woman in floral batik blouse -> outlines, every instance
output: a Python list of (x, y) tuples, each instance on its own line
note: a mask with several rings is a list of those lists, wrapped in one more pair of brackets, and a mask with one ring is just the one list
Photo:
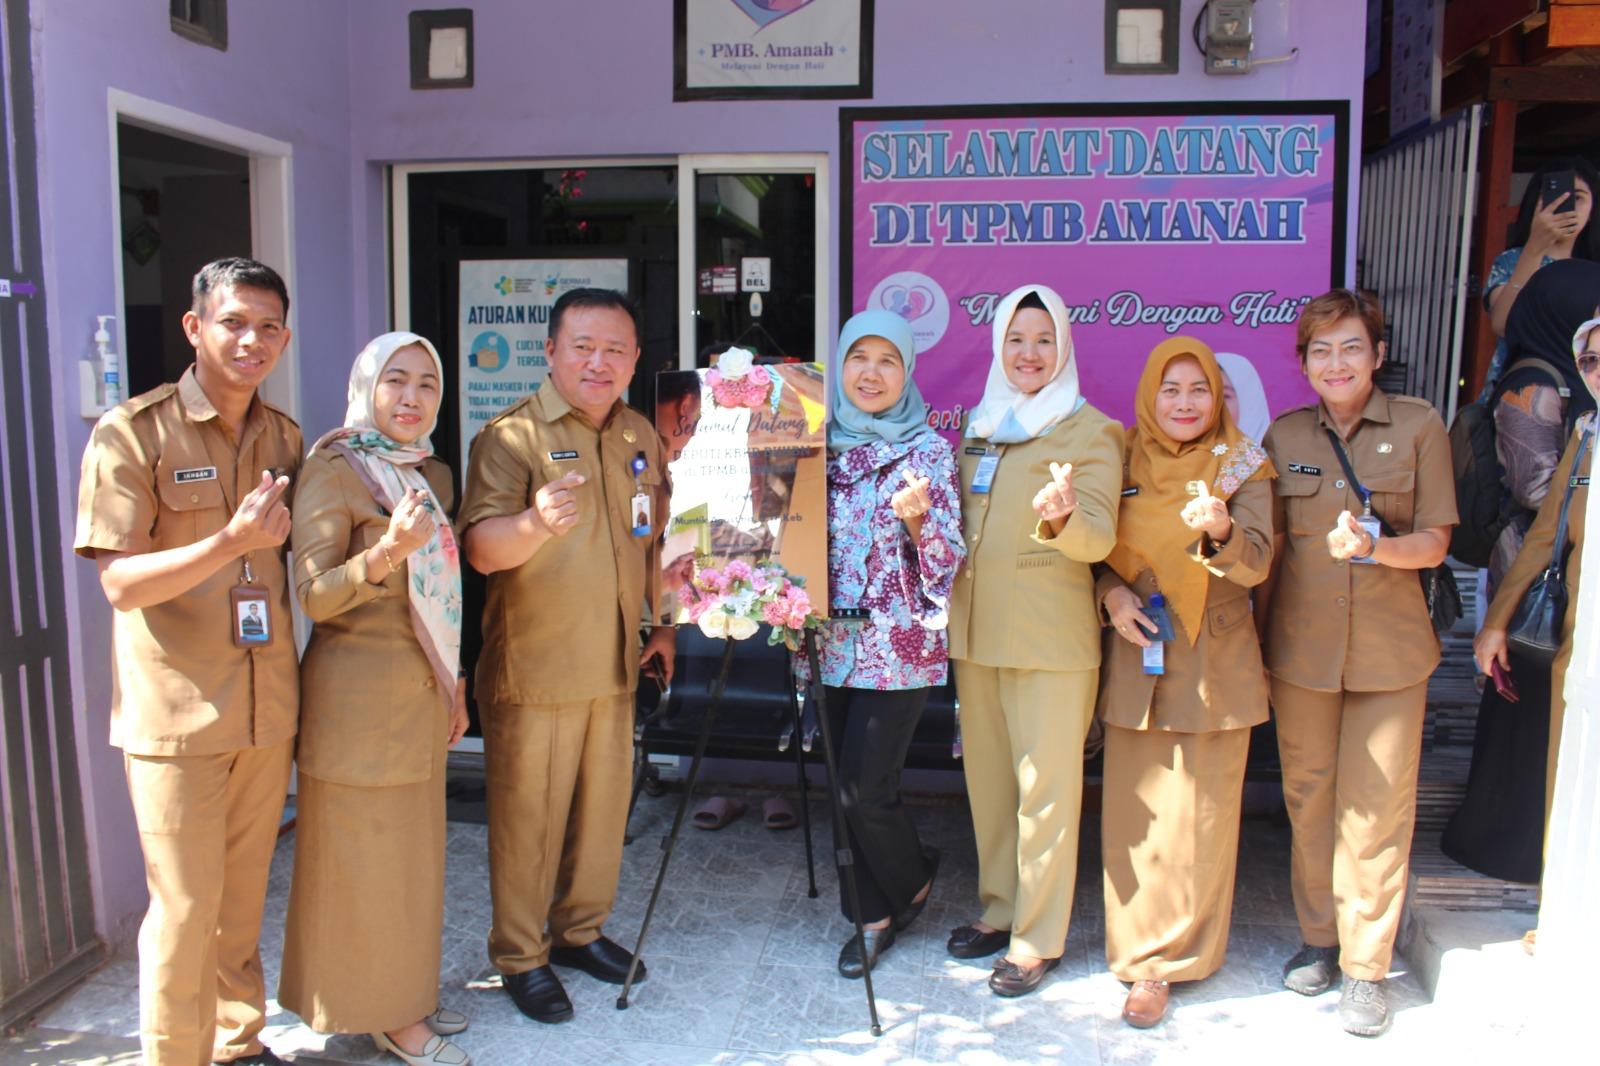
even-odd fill
[[(927, 407), (912, 379), (915, 363), (914, 340), (908, 321), (888, 311), (868, 311), (850, 318), (841, 332), (830, 384), (832, 399), (828, 436), (830, 620), (823, 631), (821, 665), (833, 735), (838, 738), (840, 783), (865, 932), (865, 957), (854, 936), (842, 948), (837, 968), (846, 977), (859, 978), (923, 910), (937, 869), (938, 853), (921, 845), (914, 822), (899, 800), (899, 781), (906, 755), (930, 689), (946, 681), (948, 604), (954, 578), (965, 554), (955, 462), (950, 445), (928, 427)], [(853, 920), (850, 902), (841, 890), (841, 910)]]

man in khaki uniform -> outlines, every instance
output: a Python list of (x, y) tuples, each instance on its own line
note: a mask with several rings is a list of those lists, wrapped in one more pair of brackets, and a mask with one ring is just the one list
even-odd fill
[[(574, 1010), (550, 962), (621, 984), (632, 956), (600, 932), (614, 900), (629, 798), (634, 694), (641, 666), (655, 659), (661, 680), (671, 680), (675, 631), (655, 628), (641, 650), (638, 639), (648, 590), (658, 587), (659, 534), (667, 510), (659, 435), (645, 417), (622, 402), (639, 358), (636, 312), (623, 295), (608, 290), (582, 289), (565, 293), (552, 308), (546, 345), (550, 376), (541, 389), (488, 423), (474, 441), (459, 523), (469, 563), (489, 577), (476, 691), (482, 711), (487, 769), (492, 920), (489, 953), (518, 1009), (538, 1022), (564, 1022)], [(634, 518), (641, 506), (649, 521), (641, 527)]]
[[(179, 380), (129, 400), (100, 418), (83, 457), (75, 550), (98, 563), (101, 584), (114, 609), (115, 679), (111, 742), (122, 748), (151, 900), (139, 934), (141, 1043), (150, 1066), (279, 1062), (257, 1039), (267, 1015), (258, 941), (268, 873), (287, 786), (298, 712), (298, 675), (282, 546), (291, 528), (285, 493), (301, 462), (302, 437), (295, 423), (256, 394), (289, 343), (287, 292), (277, 273), (249, 259), (221, 259), (195, 275), (193, 308), (182, 320), (197, 361)], [(241, 631), (250, 603), (264, 619), (265, 642)]]

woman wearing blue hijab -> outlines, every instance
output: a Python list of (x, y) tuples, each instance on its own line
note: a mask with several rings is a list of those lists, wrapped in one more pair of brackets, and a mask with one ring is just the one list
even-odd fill
[[(955, 463), (950, 445), (928, 427), (927, 407), (912, 379), (915, 365), (914, 337), (906, 320), (888, 311), (868, 311), (850, 318), (842, 330), (831, 371), (828, 443), (830, 620), (823, 631), (821, 665), (834, 737), (839, 737), (839, 775), (865, 930), (866, 959), (853, 936), (841, 950), (838, 967), (845, 977), (859, 978), (924, 908), (937, 867), (938, 853), (921, 846), (914, 823), (900, 801), (898, 781), (930, 688), (946, 682), (948, 605), (955, 575), (965, 555)], [(855, 917), (841, 891), (841, 907), (847, 920)]]

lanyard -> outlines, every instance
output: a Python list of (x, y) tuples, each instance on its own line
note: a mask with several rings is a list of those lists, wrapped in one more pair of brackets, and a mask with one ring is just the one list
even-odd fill
[(1324, 428), (1338, 460), (1350, 485), (1361, 499), (1365, 515), (1377, 518), (1384, 536), (1394, 537), (1395, 533), (1383, 518), (1373, 512), (1371, 504), (1372, 493), (1358, 479), (1342, 443), (1331, 428)]

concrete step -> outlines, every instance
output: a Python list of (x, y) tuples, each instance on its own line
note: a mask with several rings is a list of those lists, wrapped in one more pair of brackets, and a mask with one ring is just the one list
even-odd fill
[(1436, 1006), (1444, 1007), (1468, 1025), (1503, 1030), (1521, 1030), (1534, 1015), (1537, 1002), (1536, 960), (1527, 954), (1521, 943), (1524, 933), (1535, 924), (1536, 916), (1526, 912), (1506, 910), (1458, 910), (1418, 901), (1419, 877), (1412, 875), (1398, 947)]

